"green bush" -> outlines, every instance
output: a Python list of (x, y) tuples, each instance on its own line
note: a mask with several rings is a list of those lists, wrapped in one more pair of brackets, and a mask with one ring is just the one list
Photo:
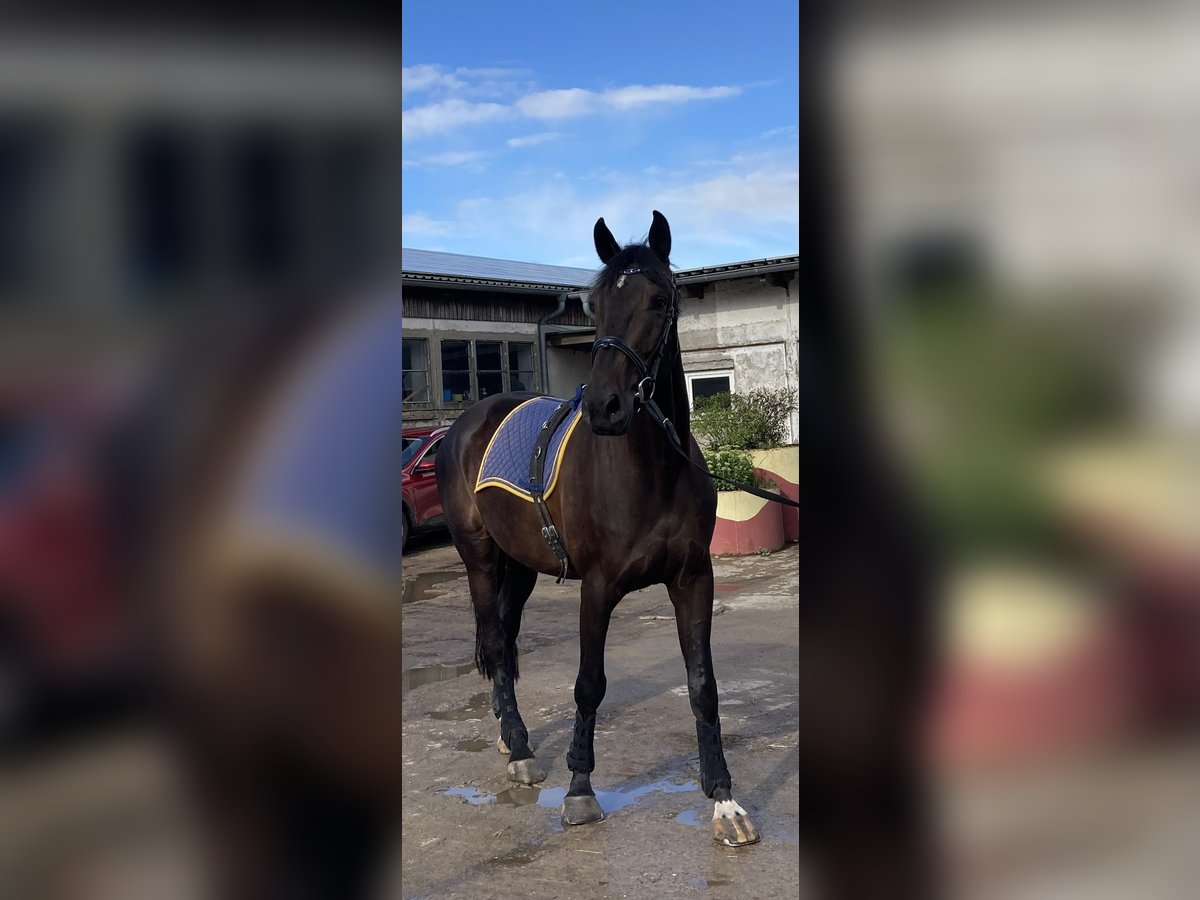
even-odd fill
[(796, 405), (796, 392), (785, 389), (757, 389), (746, 394), (720, 393), (707, 398), (697, 398), (691, 418), (691, 429), (701, 446), (710, 449), (768, 449), (782, 446), (787, 436), (787, 422)]
[(715, 476), (714, 483), (718, 491), (730, 491), (739, 490), (723, 479), (777, 491), (777, 483), (761, 478), (755, 473), (753, 461), (749, 453), (743, 450), (731, 449), (722, 449), (703, 453), (710, 473)]
[(716, 489), (720, 491), (737, 490), (722, 479), (751, 484), (755, 476), (753, 463), (749, 454), (742, 450), (730, 450), (705, 451), (705, 460), (710, 473), (714, 476)]

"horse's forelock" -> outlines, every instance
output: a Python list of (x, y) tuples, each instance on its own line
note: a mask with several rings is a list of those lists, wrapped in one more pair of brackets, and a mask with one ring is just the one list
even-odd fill
[(626, 269), (636, 268), (654, 283), (664, 289), (669, 289), (672, 282), (670, 267), (665, 263), (644, 243), (628, 244), (614, 256), (597, 274), (592, 285), (592, 290), (606, 290), (615, 288), (617, 281)]

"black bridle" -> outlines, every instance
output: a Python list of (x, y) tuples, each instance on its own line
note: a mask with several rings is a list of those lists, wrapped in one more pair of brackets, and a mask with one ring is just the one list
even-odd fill
[[(670, 296), (661, 331), (648, 360), (644, 360), (622, 340), (614, 336), (606, 336), (595, 339), (591, 353), (591, 362), (593, 367), (597, 351), (607, 347), (621, 352), (633, 363), (640, 377), (634, 390), (635, 408), (646, 408), (655, 422), (663, 431), (669, 440), (674, 451), (686, 462), (712, 479), (722, 481), (744, 491), (776, 503), (799, 508), (798, 502), (749, 485), (712, 475), (706, 468), (698, 465), (684, 448), (674, 426), (653, 400), (658, 368), (664, 356), (671, 330), (678, 317), (678, 288), (673, 277), (670, 281)], [(643, 273), (641, 268), (634, 267), (623, 270), (621, 276)]]
[[(672, 277), (670, 284), (670, 295), (666, 312), (658, 339), (647, 360), (643, 360), (640, 355), (619, 338), (614, 336), (606, 336), (595, 339), (591, 353), (591, 363), (593, 367), (597, 352), (605, 347), (614, 349), (625, 355), (634, 365), (640, 377), (633, 391), (637, 406), (644, 406), (652, 399), (656, 384), (658, 369), (664, 355), (672, 327), (678, 316), (678, 289)], [(636, 274), (643, 274), (643, 269), (635, 267), (622, 270), (621, 277)]]

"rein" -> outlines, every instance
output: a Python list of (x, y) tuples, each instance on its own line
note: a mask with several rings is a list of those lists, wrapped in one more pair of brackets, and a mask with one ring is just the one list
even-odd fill
[(644, 404), (655, 422), (663, 430), (669, 440), (673, 450), (694, 468), (706, 475), (712, 480), (726, 483), (740, 490), (770, 501), (793, 507), (799, 508), (799, 502), (771, 492), (713, 474), (704, 467), (696, 463), (684, 449), (681, 441), (671, 421), (665, 417), (656, 403), (652, 400)]
[[(740, 490), (770, 501), (793, 507), (799, 508), (799, 502), (768, 491), (712, 474), (704, 466), (698, 465), (684, 448), (673, 424), (666, 417), (653, 399), (659, 365), (665, 352), (671, 329), (678, 317), (678, 287), (671, 278), (671, 296), (660, 334), (649, 361), (645, 361), (621, 339), (614, 336), (599, 337), (594, 343), (590, 354), (593, 366), (597, 351), (604, 348), (611, 348), (624, 354), (635, 366), (641, 378), (634, 391), (636, 401), (635, 408), (646, 407), (654, 421), (665, 433), (673, 450), (692, 466), (715, 481), (720, 481)], [(622, 276), (642, 273), (642, 268), (623, 269)]]

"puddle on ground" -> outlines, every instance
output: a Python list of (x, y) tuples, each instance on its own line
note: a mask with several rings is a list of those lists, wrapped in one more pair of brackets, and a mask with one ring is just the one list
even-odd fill
[[(449, 710), (428, 712), (427, 716), (434, 719), (456, 721), (464, 721), (482, 718), (491, 711), (491, 691), (484, 691), (476, 694), (466, 701), (465, 705)], [(474, 671), (474, 664), (469, 667)]]
[(458, 741), (455, 746), (455, 750), (470, 752), (478, 752), (494, 747), (494, 741), (483, 739), (467, 739)]
[(496, 802), (495, 795), (479, 791), (476, 787), (466, 786), (464, 787), (455, 787), (440, 789), (439, 792), (449, 795), (459, 797), (472, 806), (477, 806), (491, 804)]
[(467, 674), (476, 670), (475, 664), (472, 662), (459, 664), (437, 664), (413, 667), (403, 671), (402, 680), (402, 691), (407, 692), (414, 688), (433, 683), (449, 680)]
[(742, 585), (715, 583), (713, 588), (717, 592), (734, 592), (741, 589)]
[[(482, 805), (494, 803), (501, 805), (520, 806), (535, 804), (550, 810), (560, 810), (567, 791), (565, 787), (550, 788), (514, 787), (495, 795), (482, 792), (472, 787), (442, 789), (442, 793), (460, 797), (472, 805)], [(646, 794), (656, 792), (671, 794), (699, 790), (699, 784), (693, 780), (678, 784), (665, 779), (621, 790), (596, 790), (597, 799), (606, 815), (627, 807)], [(685, 824), (699, 824), (699, 822), (685, 822)]]
[(428, 599), (434, 596), (439, 596), (445, 592), (432, 590), (438, 585), (453, 580), (464, 577), (464, 572), (458, 572), (435, 572), (420, 574), (411, 579), (404, 579), (402, 591), (402, 604), (406, 605), (412, 602)]
[(702, 819), (700, 813), (693, 809), (685, 810), (675, 817), (675, 821), (685, 825), (698, 827), (707, 825), (710, 820), (706, 820)]
[(496, 795), (496, 801), (497, 805), (514, 806), (523, 806), (538, 803), (541, 790), (537, 788), (521, 786), (508, 789)]
[(690, 886), (695, 888), (702, 889), (712, 887), (729, 886), (733, 880), (715, 877), (709, 878), (693, 877), (688, 879), (686, 883)]

